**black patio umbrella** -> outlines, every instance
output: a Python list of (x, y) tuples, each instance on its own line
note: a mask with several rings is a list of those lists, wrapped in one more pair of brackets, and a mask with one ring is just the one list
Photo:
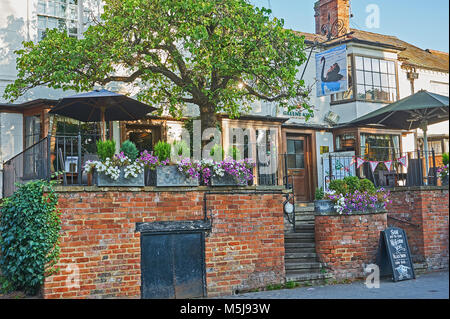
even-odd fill
[[(439, 123), (449, 120), (449, 97), (429, 92), (425, 90), (420, 90), (419, 92), (372, 112), (345, 124), (345, 126), (368, 125), (380, 125), (389, 128), (410, 130), (419, 128), (423, 130), (424, 138), (424, 148), (425, 154), (428, 154), (428, 150), (427, 129), (428, 125)], [(428, 156), (425, 156), (426, 160), (426, 168), (428, 172)]]
[(102, 134), (102, 140), (106, 140), (106, 121), (125, 121), (141, 119), (150, 113), (157, 109), (121, 94), (102, 89), (84, 93), (78, 94), (60, 99), (57, 105), (48, 113), (61, 115), (84, 122), (101, 122)]

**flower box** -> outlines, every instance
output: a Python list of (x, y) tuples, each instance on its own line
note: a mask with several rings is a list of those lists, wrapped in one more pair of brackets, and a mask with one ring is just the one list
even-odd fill
[(246, 186), (249, 184), (246, 182), (241, 182), (241, 183), (233, 176), (229, 174), (224, 174), (224, 176), (223, 177), (214, 175), (210, 177), (210, 185), (213, 186)]
[(124, 173), (125, 175), (125, 170), (122, 166), (120, 169), (120, 174), (117, 180), (112, 179), (111, 177), (102, 172), (98, 172), (94, 171), (94, 180), (96, 185), (100, 187), (116, 187), (120, 186), (137, 187), (141, 187), (145, 185), (144, 180), (144, 174), (143, 172), (137, 175), (137, 177), (133, 177), (129, 176), (130, 177), (125, 178)]
[(199, 186), (199, 182), (198, 178), (187, 177), (186, 175), (178, 170), (178, 166), (174, 165), (167, 166), (161, 166), (156, 168), (156, 186), (159, 187), (183, 186)]
[(315, 212), (318, 214), (322, 214), (335, 212), (333, 200), (328, 200), (324, 199), (326, 200), (315, 200), (314, 203)]

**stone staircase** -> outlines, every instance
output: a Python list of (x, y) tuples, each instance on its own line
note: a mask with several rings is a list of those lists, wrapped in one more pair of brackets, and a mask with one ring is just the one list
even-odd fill
[(321, 263), (318, 260), (315, 249), (314, 226), (314, 203), (301, 203), (295, 205), (296, 224), (295, 231), (292, 227), (286, 227), (285, 236), (285, 260), (286, 282), (292, 281), (304, 284), (310, 283), (313, 284), (323, 283), (325, 279), (332, 277), (331, 274), (327, 274)]

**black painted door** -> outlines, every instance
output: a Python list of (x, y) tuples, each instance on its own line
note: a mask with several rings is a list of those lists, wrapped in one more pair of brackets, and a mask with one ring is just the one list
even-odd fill
[(204, 256), (203, 233), (198, 232), (196, 233), (144, 234), (141, 238), (141, 246), (142, 298), (146, 299), (159, 298), (164, 299), (204, 297)]

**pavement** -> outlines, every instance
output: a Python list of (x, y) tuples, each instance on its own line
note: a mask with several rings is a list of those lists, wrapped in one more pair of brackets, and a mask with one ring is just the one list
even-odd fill
[(328, 285), (276, 290), (246, 293), (231, 296), (221, 297), (224, 299), (320, 299), (449, 299), (449, 271), (443, 272), (436, 272), (419, 275), (416, 275), (416, 279), (394, 282), (389, 279), (380, 279), (380, 288), (367, 288), (364, 281), (359, 281), (348, 284), (344, 284)]

